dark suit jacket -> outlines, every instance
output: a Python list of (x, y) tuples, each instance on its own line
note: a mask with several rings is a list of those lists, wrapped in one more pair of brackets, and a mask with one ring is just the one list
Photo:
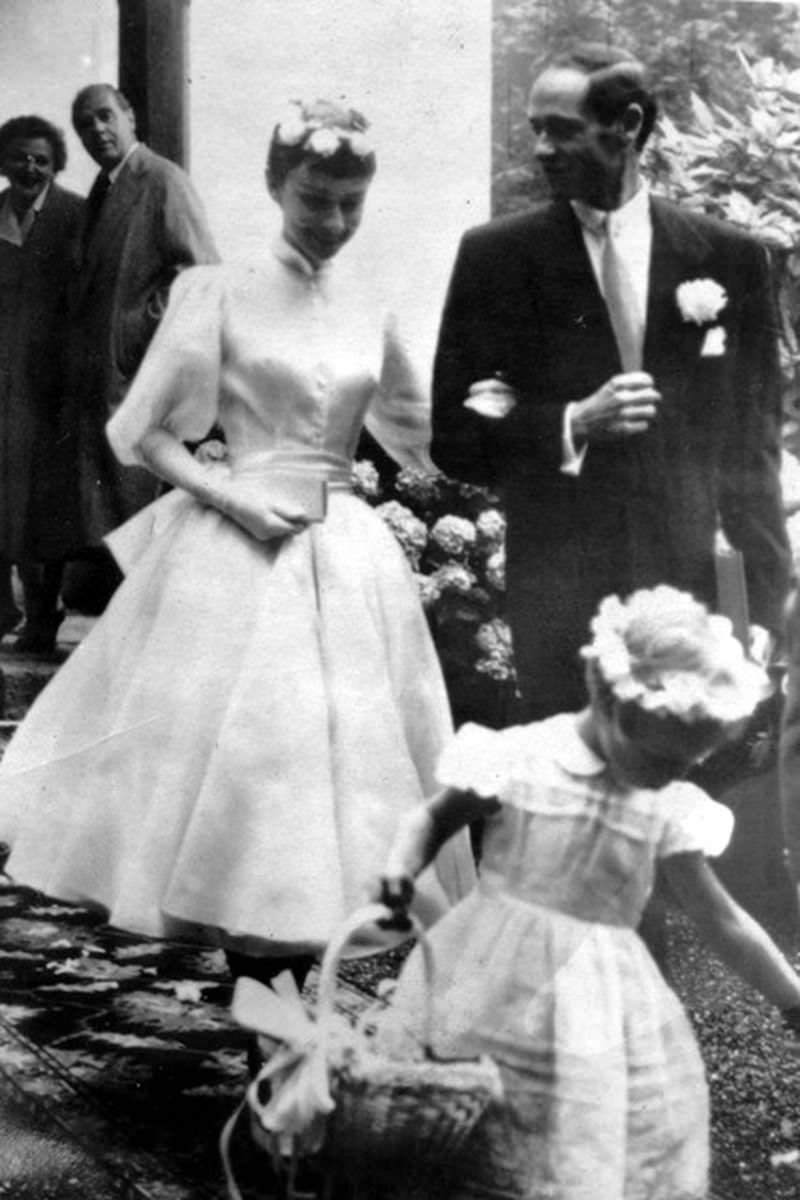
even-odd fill
[(76, 278), (71, 301), (71, 320), (69, 384), (74, 406), (81, 474), (83, 542), (91, 545), (155, 496), (159, 483), (141, 468), (121, 468), (107, 444), (103, 427), (122, 400), (165, 308), (170, 285), (180, 269), (218, 260), (200, 200), (186, 172), (141, 144), (133, 152), (108, 193), (88, 245), (80, 238)]
[[(653, 234), (644, 361), (663, 397), (658, 419), (646, 434), (590, 447), (578, 478), (561, 473), (561, 433), (565, 404), (591, 394), (621, 368), (612, 330), (572, 208), (562, 201), (472, 230), (462, 239), (444, 311), (434, 371), (434, 460), (450, 475), (501, 488), (507, 505), (509, 610), (523, 690), (535, 715), (581, 704), (584, 692), (577, 650), (586, 639), (589, 619), (601, 597), (664, 581), (689, 590), (713, 606), (715, 585), (712, 551), (718, 518), (730, 542), (744, 552), (752, 620), (779, 631), (789, 563), (778, 476), (781, 413), (774, 313), (765, 254), (755, 241), (729, 226), (654, 198), (651, 203)], [(726, 353), (715, 358), (700, 355), (706, 328), (683, 320), (675, 297), (679, 283), (700, 278), (714, 279), (726, 289), (729, 300), (716, 321), (726, 329)], [(462, 407), (471, 383), (501, 372), (520, 394), (518, 407), (502, 421), (481, 417)]]
[[(70, 538), (74, 522), (74, 464), (59, 441), (60, 412), (63, 393), (63, 358), (67, 290), (72, 264), (72, 250), (83, 204), (82, 198), (53, 183), (22, 247), (0, 241), (0, 463), (0, 551), (8, 561), (57, 558), (72, 549)], [(7, 192), (0, 192), (1, 203)]]

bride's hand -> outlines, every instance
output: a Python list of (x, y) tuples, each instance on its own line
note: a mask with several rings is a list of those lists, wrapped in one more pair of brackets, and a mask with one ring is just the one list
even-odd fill
[(262, 541), (291, 536), (305, 529), (309, 521), (299, 510), (293, 511), (289, 502), (271, 504), (264, 491), (263, 485), (244, 479), (229, 478), (220, 489), (217, 506), (223, 514), (238, 524), (255, 539)]

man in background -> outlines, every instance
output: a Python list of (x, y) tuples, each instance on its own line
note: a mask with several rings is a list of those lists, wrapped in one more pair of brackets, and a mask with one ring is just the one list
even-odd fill
[(79, 248), (78, 272), (71, 305), (71, 325), (66, 373), (71, 405), (70, 421), (76, 444), (80, 493), (80, 543), (85, 547), (83, 569), (73, 573), (65, 599), (85, 611), (101, 611), (118, 580), (116, 569), (101, 542), (102, 537), (156, 497), (160, 485), (147, 470), (123, 466), (116, 460), (105, 437), (104, 426), (121, 401), (165, 309), (171, 283), (180, 269), (218, 259), (199, 198), (186, 172), (137, 140), (134, 112), (123, 94), (109, 84), (93, 84), (79, 91), (72, 105), (72, 123), (85, 148), (100, 169), (87, 198)]

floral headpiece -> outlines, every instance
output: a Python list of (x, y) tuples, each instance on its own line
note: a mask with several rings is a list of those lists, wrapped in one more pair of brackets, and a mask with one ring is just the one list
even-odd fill
[(374, 152), (371, 142), (367, 135), (368, 121), (352, 109), (344, 109), (318, 102), (308, 105), (300, 101), (292, 101), (286, 113), (276, 126), (275, 136), (278, 143), (285, 146), (300, 146), (323, 158), (332, 157), (344, 143), (351, 153), (358, 158), (365, 158)]
[(617, 701), (636, 704), (648, 712), (665, 716), (670, 715), (688, 723), (707, 721), (729, 724), (748, 718), (770, 691), (769, 679), (762, 667), (747, 659), (727, 617), (711, 614), (690, 595), (665, 585), (635, 592), (624, 604), (616, 595), (604, 599), (590, 625), (594, 640), (580, 651), (585, 660), (593, 661)]

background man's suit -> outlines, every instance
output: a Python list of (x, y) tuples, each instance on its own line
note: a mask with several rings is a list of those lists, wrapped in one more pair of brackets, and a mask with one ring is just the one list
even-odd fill
[[(564, 405), (585, 397), (621, 369), (614, 336), (572, 206), (561, 199), (525, 215), (502, 219), (468, 232), (461, 243), (443, 316), (434, 374), (434, 461), (452, 476), (502, 488), (508, 516), (507, 575), (509, 611), (527, 717), (581, 706), (585, 699), (578, 650), (586, 639), (589, 620), (601, 596), (666, 581), (715, 605), (715, 581), (712, 552), (718, 512), (729, 542), (744, 552), (752, 621), (778, 632), (789, 562), (778, 480), (780, 413), (779, 383), (773, 311), (765, 255), (753, 240), (726, 225), (652, 198), (653, 237), (643, 366), (664, 398), (653, 426), (640, 436), (590, 445), (578, 477), (561, 472)], [(701, 356), (706, 328), (683, 320), (675, 296), (679, 283), (710, 278), (726, 289), (729, 300), (716, 321), (726, 329), (723, 355)], [(470, 384), (499, 373), (518, 393), (519, 405), (504, 419), (485, 418), (463, 407)]]
[(217, 256), (199, 200), (186, 172), (139, 143), (130, 154), (106, 196), (90, 238), (82, 241), (80, 262), (71, 307), (71, 330), (68, 378), (79, 463), (82, 545), (92, 545), (156, 496), (160, 484), (147, 470), (120, 466), (106, 441), (104, 427), (125, 393), (165, 307), (170, 284), (180, 269), (196, 264), (216, 261)]

